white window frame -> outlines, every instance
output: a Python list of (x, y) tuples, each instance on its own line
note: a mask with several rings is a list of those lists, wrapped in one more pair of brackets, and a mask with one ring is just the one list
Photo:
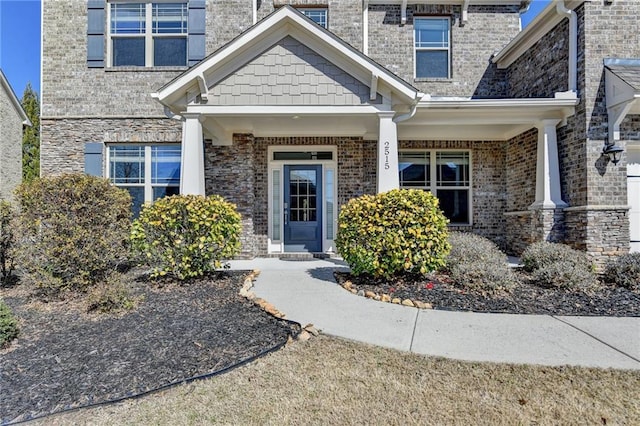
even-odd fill
[(323, 23), (319, 23), (314, 20), (316, 23), (326, 29), (328, 29), (328, 8), (324, 7), (309, 7), (307, 8), (297, 8), (298, 12), (299, 11), (309, 18), (313, 20), (314, 19), (309, 16), (309, 13), (322, 12), (324, 12), (324, 21)]
[[(451, 18), (446, 16), (414, 16), (413, 46), (414, 79), (450, 79), (452, 74), (451, 67), (452, 69), (451, 44), (451, 30), (452, 32)], [(443, 20), (447, 21), (448, 29), (448, 39), (446, 48), (442, 47), (418, 47), (416, 37), (415, 23), (422, 20)], [(428, 77), (418, 76), (417, 51), (447, 51), (447, 76), (443, 77)]]
[[(153, 189), (159, 187), (180, 187), (180, 182), (177, 184), (161, 184), (152, 182), (152, 155), (153, 147), (157, 147), (161, 146), (165, 147), (169, 146), (181, 148), (181, 144), (177, 143), (157, 144), (122, 143), (121, 143), (109, 143), (106, 148), (106, 171), (105, 176), (115, 186), (124, 188), (129, 187), (144, 187), (144, 203), (151, 203), (154, 201), (153, 196)], [(111, 174), (111, 147), (144, 147), (144, 182), (135, 184), (133, 183), (120, 184), (113, 182)]]
[[(400, 181), (400, 187), (407, 189), (421, 189), (429, 191), (437, 197), (438, 190), (467, 190), (468, 216), (468, 222), (451, 222), (449, 226), (473, 226), (473, 220), (473, 158), (472, 151), (468, 149), (398, 149), (399, 157), (402, 152), (412, 152), (429, 153), (429, 168), (430, 172), (429, 181), (429, 185), (423, 186), (403, 186)], [(446, 152), (463, 152), (468, 155), (469, 167), (469, 173), (468, 184), (464, 186), (451, 186), (437, 185), (437, 154)]]
[[(188, 46), (188, 26), (183, 33), (153, 33), (153, 4), (164, 3), (181, 3), (186, 5), (188, 10), (188, 1), (182, 0), (108, 0), (106, 9), (107, 21), (107, 67), (114, 67), (113, 62), (113, 39), (118, 38), (124, 38), (139, 37), (145, 39), (145, 67), (149, 68), (154, 67), (154, 39), (159, 38), (168, 37), (172, 38), (181, 37), (186, 38)], [(122, 34), (120, 35), (111, 33), (111, 18), (112, 4), (131, 4), (134, 3), (145, 3), (145, 33), (140, 35), (132, 34)], [(188, 52), (185, 52), (185, 68), (188, 64)]]

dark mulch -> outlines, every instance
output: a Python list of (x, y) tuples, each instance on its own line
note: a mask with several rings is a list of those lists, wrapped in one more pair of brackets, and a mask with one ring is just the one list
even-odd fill
[(132, 284), (134, 293), (143, 297), (136, 310), (120, 316), (87, 314), (74, 307), (72, 302), (35, 303), (31, 293), (16, 287), (2, 292), (6, 301), (20, 322), (21, 334), (11, 347), (0, 352), (0, 423), (22, 420), (70, 408), (108, 401), (149, 391), (170, 384), (232, 366), (286, 342), (289, 336), (299, 331), (297, 326), (270, 316), (238, 294), (247, 272), (222, 272), (182, 286), (166, 282), (162, 287), (139, 281)]
[(446, 275), (439, 274), (427, 279), (417, 276), (402, 276), (392, 280), (376, 279), (370, 276), (356, 276), (343, 272), (336, 272), (335, 277), (339, 284), (343, 285), (345, 281), (350, 280), (355, 290), (360, 293), (371, 291), (378, 294), (388, 294), (394, 298), (417, 300), (432, 304), (434, 309), (494, 313), (600, 316), (640, 316), (640, 292), (603, 285), (595, 289), (573, 291), (543, 288), (534, 284), (523, 273), (519, 284), (511, 292), (494, 295), (471, 291), (456, 287)]

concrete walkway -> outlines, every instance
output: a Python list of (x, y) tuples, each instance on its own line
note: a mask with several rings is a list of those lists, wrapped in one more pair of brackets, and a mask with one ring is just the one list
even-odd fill
[(282, 260), (275, 258), (260, 258), (248, 261), (242, 260), (230, 262), (233, 269), (259, 269), (260, 273), (256, 280), (253, 290), (257, 296), (267, 300), (290, 319), (305, 325), (311, 323), (324, 333), (357, 341), (421, 354), (465, 360), (550, 365), (569, 365), (640, 370), (640, 318), (584, 317), (537, 315), (490, 314), (425, 310), (376, 301), (352, 294), (336, 284), (332, 273), (337, 270), (348, 271), (346, 264), (337, 259)]

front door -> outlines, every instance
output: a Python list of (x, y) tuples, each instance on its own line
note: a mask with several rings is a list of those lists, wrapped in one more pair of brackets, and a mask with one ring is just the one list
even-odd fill
[(322, 165), (284, 165), (284, 172), (284, 248), (285, 252), (322, 252)]

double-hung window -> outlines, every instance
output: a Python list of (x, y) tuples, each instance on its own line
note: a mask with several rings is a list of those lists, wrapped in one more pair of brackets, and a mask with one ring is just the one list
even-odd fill
[(431, 192), (439, 199), (440, 207), (453, 224), (471, 224), (471, 218), (471, 182), (470, 153), (466, 151), (405, 150), (399, 152), (399, 172), (400, 186), (404, 188), (423, 189)]
[(115, 0), (109, 3), (109, 45), (111, 66), (187, 66), (188, 8), (186, 2), (121, 2)]
[(450, 78), (451, 74), (450, 69), (451, 58), (450, 57), (450, 19), (441, 17), (415, 17), (414, 22), (415, 69), (415, 78)]
[(138, 216), (143, 203), (150, 202), (162, 197), (179, 193), (180, 179), (181, 149), (180, 145), (140, 145), (128, 144), (126, 145), (110, 145), (108, 151), (108, 173), (110, 181), (117, 186), (128, 190), (132, 198), (132, 208), (134, 216)]
[(297, 9), (307, 17), (315, 22), (322, 27), (327, 28), (327, 15), (328, 10), (325, 8), (307, 8), (303, 9)]

